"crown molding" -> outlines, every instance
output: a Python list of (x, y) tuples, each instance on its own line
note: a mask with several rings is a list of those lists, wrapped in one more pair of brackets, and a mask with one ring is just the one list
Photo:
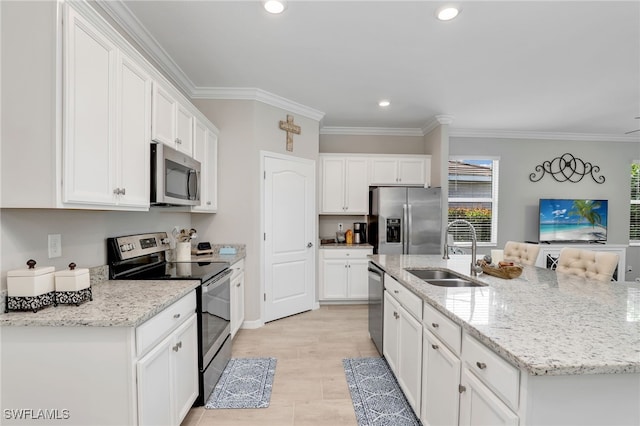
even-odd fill
[(460, 129), (451, 128), (449, 131), (449, 137), (487, 138), (516, 139), (558, 140), (567, 141), (584, 141), (607, 142), (640, 142), (640, 136), (605, 134), (566, 133), (537, 132), (521, 131), (485, 130)]
[(422, 129), (414, 128), (392, 128), (370, 127), (333, 127), (325, 126), (320, 129), (320, 135), (347, 135), (370, 136), (414, 136), (423, 137), (424, 135)]
[(252, 100), (257, 101), (286, 110), (292, 113), (300, 115), (321, 122), (326, 113), (320, 111), (258, 88), (236, 88), (196, 87), (191, 93), (192, 99), (208, 99), (231, 100)]
[(97, 4), (135, 41), (142, 51), (152, 59), (162, 71), (178, 85), (187, 94), (191, 94), (195, 88), (194, 84), (179, 66), (139, 20), (122, 0), (96, 0)]

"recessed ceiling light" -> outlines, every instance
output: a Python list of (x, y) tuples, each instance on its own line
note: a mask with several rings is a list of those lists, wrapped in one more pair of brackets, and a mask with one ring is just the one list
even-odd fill
[(378, 105), (381, 107), (388, 107), (390, 105), (390, 101), (386, 100), (383, 100), (379, 101)]
[(453, 6), (445, 6), (440, 8), (436, 11), (436, 15), (438, 19), (444, 21), (448, 21), (454, 19), (460, 13), (461, 9), (461, 8)]
[(263, 2), (263, 4), (266, 11), (273, 14), (278, 14), (283, 12), (286, 8), (286, 1), (284, 0), (268, 0)]

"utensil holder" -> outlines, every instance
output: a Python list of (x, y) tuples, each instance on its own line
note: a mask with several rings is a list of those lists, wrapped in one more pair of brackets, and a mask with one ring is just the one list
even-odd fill
[(176, 245), (176, 262), (191, 262), (191, 242), (178, 242)]

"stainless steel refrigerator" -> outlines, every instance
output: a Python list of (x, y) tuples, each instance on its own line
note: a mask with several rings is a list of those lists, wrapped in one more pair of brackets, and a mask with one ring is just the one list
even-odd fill
[(370, 192), (369, 241), (374, 247), (374, 254), (441, 254), (442, 250), (441, 238), (442, 228), (442, 204), (440, 188), (405, 187), (371, 187)]

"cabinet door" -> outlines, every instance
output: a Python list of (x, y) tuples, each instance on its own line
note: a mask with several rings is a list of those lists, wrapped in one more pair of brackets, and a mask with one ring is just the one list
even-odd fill
[(367, 159), (362, 158), (360, 159), (346, 159), (345, 164), (345, 212), (353, 214), (368, 214), (368, 205), (369, 201), (368, 188), (368, 164)]
[(241, 273), (231, 281), (231, 298), (232, 296), (231, 305), (231, 335), (233, 338), (240, 328), (244, 319), (244, 273)]
[(345, 176), (344, 159), (338, 158), (322, 158), (322, 178), (321, 207), (321, 213), (337, 213), (341, 214), (345, 212), (346, 205), (345, 200)]
[(149, 208), (149, 145), (151, 126), (151, 77), (121, 52), (118, 63), (118, 76), (117, 151), (118, 187), (121, 191), (118, 200), (118, 205), (125, 206)]
[(421, 420), (424, 425), (457, 425), (459, 409), (459, 390), (461, 361), (434, 335), (425, 329), (423, 333), (423, 364)]
[(197, 329), (196, 314), (194, 313), (191, 317), (174, 332), (171, 348), (172, 359), (173, 393), (173, 402), (175, 409), (176, 418), (173, 424), (179, 424), (186, 416), (197, 397), (199, 392), (198, 373), (198, 357), (197, 350), (198, 346), (197, 337)]
[(371, 175), (370, 184), (398, 184), (398, 161), (394, 158), (373, 158), (371, 161)]
[(117, 51), (115, 45), (70, 7), (66, 7), (67, 16), (64, 34), (64, 70), (63, 179), (63, 202), (108, 205), (116, 204), (115, 163), (116, 87), (116, 69)]
[(472, 372), (465, 367), (462, 368), (461, 383), (465, 390), (460, 394), (460, 426), (482, 425), (505, 426), (517, 426), (519, 422), (518, 416), (514, 413), (494, 394), (474, 376)]
[(152, 111), (152, 140), (172, 147), (176, 146), (175, 140), (176, 136), (176, 112), (177, 104), (172, 95), (163, 88), (157, 83), (153, 82)]
[(140, 425), (164, 425), (175, 424), (173, 407), (170, 392), (172, 385), (171, 371), (172, 367), (172, 336), (169, 336), (137, 362), (137, 389), (138, 411), (138, 421)]
[(392, 371), (397, 378), (399, 373), (398, 370), (398, 358), (399, 336), (399, 326), (398, 324), (400, 308), (398, 303), (385, 289), (384, 293), (383, 328), (383, 354)]
[(359, 260), (357, 259), (349, 260), (348, 267), (349, 278), (348, 279), (348, 297), (351, 299), (368, 299), (368, 265), (369, 261), (366, 259)]
[(422, 373), (422, 324), (400, 305), (399, 307), (399, 321), (398, 370), (396, 376), (400, 385), (404, 392), (407, 399), (417, 416), (420, 416)]
[(194, 118), (191, 112), (181, 104), (177, 103), (176, 106), (176, 149), (190, 156), (193, 156), (193, 122)]
[(326, 259), (322, 260), (323, 276), (322, 286), (323, 284), (322, 295), (322, 299), (346, 299), (348, 296), (348, 264), (346, 260), (335, 259)]
[(398, 181), (402, 184), (414, 184), (423, 185), (426, 183), (425, 172), (425, 160), (422, 158), (403, 158), (398, 160)]
[(217, 211), (217, 150), (218, 146), (217, 135), (198, 120), (194, 118), (194, 158), (201, 163), (201, 172), (200, 205), (192, 207), (192, 212), (201, 212), (212, 213)]

